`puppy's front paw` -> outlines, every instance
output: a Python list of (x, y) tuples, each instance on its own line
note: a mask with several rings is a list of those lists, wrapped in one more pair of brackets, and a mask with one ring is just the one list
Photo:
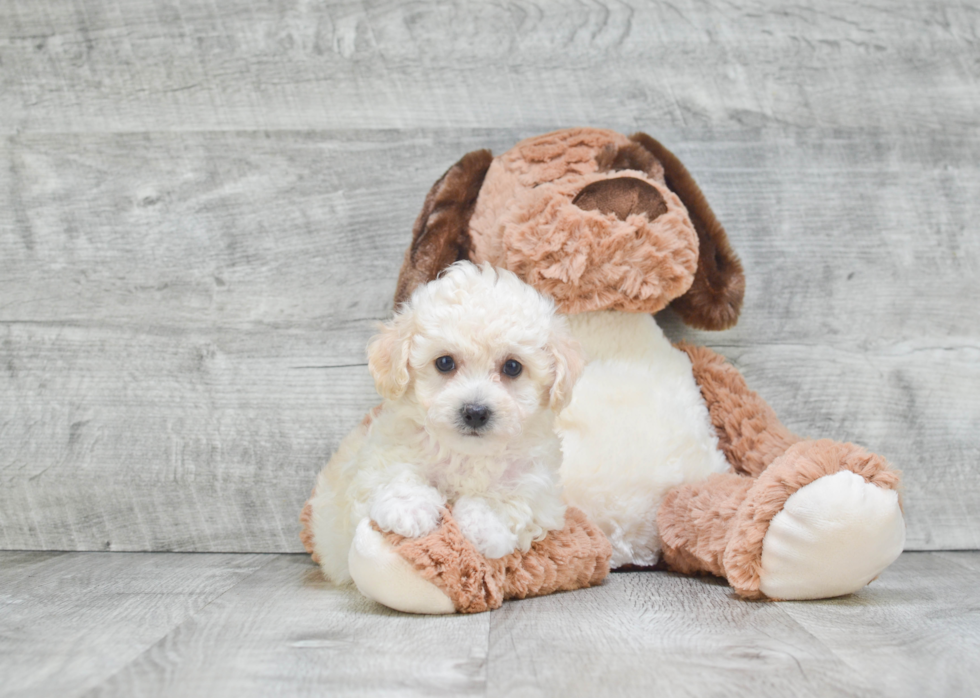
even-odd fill
[(436, 529), (439, 523), (444, 502), (441, 496), (434, 488), (421, 486), (412, 486), (401, 484), (394, 484), (383, 488), (376, 493), (370, 511), (370, 516), (383, 531), (390, 531), (409, 538), (416, 538), (426, 535)]
[(453, 506), (453, 515), (463, 534), (485, 557), (492, 559), (499, 558), (509, 554), (517, 548), (518, 538), (482, 498), (461, 497)]

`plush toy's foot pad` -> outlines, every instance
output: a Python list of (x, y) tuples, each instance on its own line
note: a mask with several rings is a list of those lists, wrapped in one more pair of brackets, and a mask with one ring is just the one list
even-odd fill
[(904, 546), (905, 526), (896, 491), (876, 486), (853, 472), (844, 470), (819, 478), (796, 491), (786, 501), (782, 510), (773, 517), (763, 540), (759, 590), (771, 599), (792, 600), (827, 598), (855, 592), (870, 582), (898, 557)]
[(359, 591), (366, 597), (393, 609), (415, 614), (448, 614), (456, 611), (453, 601), (435, 585), (426, 579), (385, 540), (384, 536), (374, 528), (368, 519), (363, 519), (357, 527), (348, 558), (349, 571)]

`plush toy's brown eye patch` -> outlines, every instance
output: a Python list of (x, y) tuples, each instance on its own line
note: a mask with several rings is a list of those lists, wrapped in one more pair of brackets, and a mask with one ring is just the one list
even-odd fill
[(655, 156), (648, 150), (638, 143), (631, 143), (618, 148), (608, 145), (596, 158), (598, 172), (606, 172), (626, 170), (633, 170), (642, 172), (658, 182), (663, 182), (663, 168)]
[(581, 190), (572, 203), (584, 210), (597, 210), (603, 213), (611, 213), (621, 220), (625, 221), (630, 214), (645, 214), (651, 222), (668, 211), (666, 202), (658, 190), (650, 184), (634, 177), (619, 177), (594, 182)]

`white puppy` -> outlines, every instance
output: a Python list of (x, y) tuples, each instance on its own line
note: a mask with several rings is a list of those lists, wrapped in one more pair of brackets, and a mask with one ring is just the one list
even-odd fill
[(419, 288), (368, 347), (369, 367), (385, 403), (346, 439), (320, 475), (310, 511), (315, 551), (326, 574), (339, 584), (350, 580), (347, 559), (355, 529), (364, 519), (372, 519), (380, 528), (412, 538), (428, 534), (438, 526), (443, 508), (449, 503), (464, 535), (488, 558), (498, 558), (518, 549), (525, 551), (549, 531), (563, 527), (565, 508), (557, 481), (562, 452), (554, 428), (555, 416), (567, 403), (584, 361), (561, 316), (555, 315), (553, 302), (506, 271), (459, 261), (436, 280)]

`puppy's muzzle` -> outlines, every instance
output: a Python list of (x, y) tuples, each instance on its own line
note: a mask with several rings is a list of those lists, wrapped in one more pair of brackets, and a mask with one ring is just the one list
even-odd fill
[(462, 420), (466, 427), (474, 431), (479, 430), (486, 426), (491, 416), (492, 412), (487, 406), (483, 405), (470, 403), (464, 405), (461, 409), (460, 413)]

